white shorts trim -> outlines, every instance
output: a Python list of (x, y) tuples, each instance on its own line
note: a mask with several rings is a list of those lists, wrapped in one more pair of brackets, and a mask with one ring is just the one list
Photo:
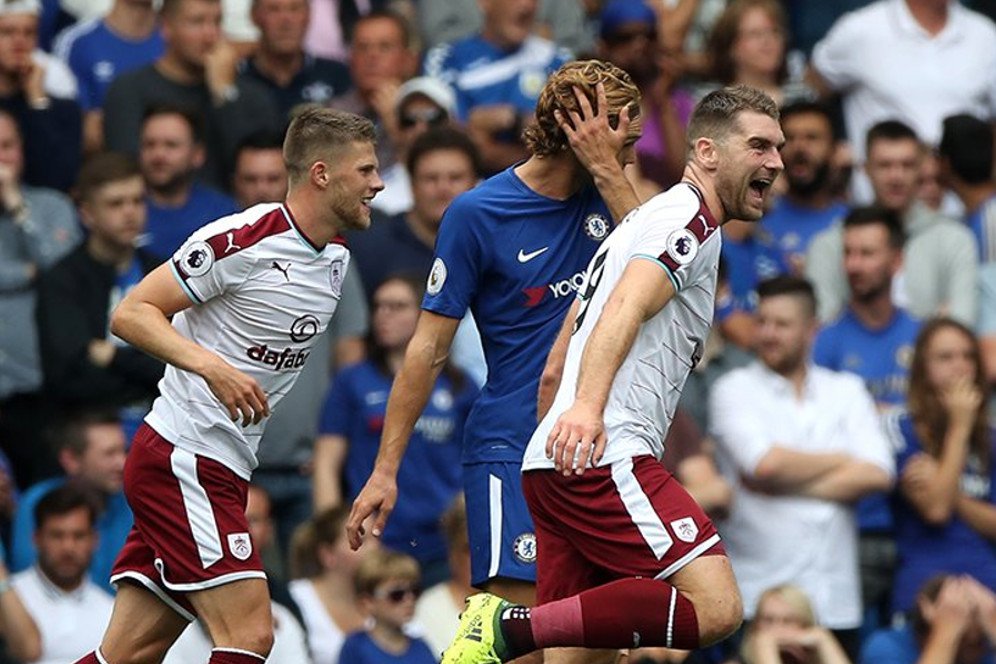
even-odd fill
[(698, 557), (721, 540), (719, 534), (715, 534), (711, 537), (699, 544), (656, 576), (655, 578), (659, 580), (665, 580)]
[(179, 584), (168, 582), (165, 577), (165, 567), (162, 559), (156, 558), (154, 562), (155, 567), (159, 571), (164, 586), (171, 591), (188, 593), (213, 588), (222, 585), (245, 579), (257, 578), (265, 580), (267, 579), (266, 575), (264, 571), (244, 571), (228, 573), (208, 580), (193, 583)]
[(503, 516), (502, 493), (502, 479), (489, 473), (489, 515), (490, 537), (490, 561), (488, 578), (497, 578), (500, 567), (502, 546), (502, 522)]
[(156, 582), (139, 572), (134, 571), (125, 571), (111, 577), (110, 582), (114, 584), (123, 579), (130, 579), (140, 584), (152, 593), (165, 604), (189, 622), (195, 621), (197, 617), (176, 603)]
[(621, 500), (631, 519), (658, 560), (662, 559), (673, 545), (674, 541), (633, 473), (633, 458), (628, 458), (611, 464), (611, 474)]
[(170, 456), (172, 471), (179, 485), (187, 521), (190, 527), (202, 566), (206, 569), (223, 558), (223, 550), (212, 505), (206, 491), (199, 483), (197, 473), (197, 456), (175, 446)]
[(241, 649), (224, 647), (214, 647), (211, 652), (222, 652), (233, 653), (256, 658), (264, 662), (266, 661), (266, 657), (254, 652)]
[(674, 586), (670, 586), (670, 596), (665, 646), (668, 648), (672, 647), (673, 638), (674, 618), (676, 607), (676, 600), (678, 592)]

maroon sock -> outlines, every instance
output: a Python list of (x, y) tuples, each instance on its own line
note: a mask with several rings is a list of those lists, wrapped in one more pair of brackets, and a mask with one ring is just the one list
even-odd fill
[(215, 648), (211, 651), (211, 655), (208, 664), (258, 664), (266, 661), (266, 657), (249, 651), (232, 648)]
[(583, 592), (575, 596), (533, 608), (530, 617), (533, 638), (538, 648), (557, 647), (615, 648), (662, 647), (690, 650), (699, 647), (698, 621), (693, 604), (666, 581), (643, 578), (621, 580)]
[(530, 619), (532, 609), (522, 606), (515, 606), (504, 611), (500, 621), (500, 628), (509, 656), (516, 657), (527, 654), (537, 649), (533, 636)]
[(95, 652), (91, 652), (76, 661), (74, 664), (102, 664), (101, 660), (97, 656)]

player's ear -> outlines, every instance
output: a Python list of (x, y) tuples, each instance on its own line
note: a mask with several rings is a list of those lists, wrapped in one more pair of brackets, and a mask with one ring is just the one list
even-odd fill
[(323, 161), (318, 161), (313, 163), (310, 169), (310, 174), (312, 182), (318, 187), (323, 189), (328, 186), (330, 179), (330, 175), (328, 165)]
[(713, 170), (717, 167), (719, 158), (717, 150), (717, 146), (714, 140), (706, 137), (700, 137), (695, 140), (693, 147), (694, 152), (697, 159), (707, 170)]

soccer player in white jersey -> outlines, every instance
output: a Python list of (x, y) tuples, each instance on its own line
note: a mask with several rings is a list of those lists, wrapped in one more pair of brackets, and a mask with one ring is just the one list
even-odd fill
[(168, 363), (158, 399), (134, 439), (125, 469), (125, 491), (136, 521), (111, 575), (118, 588), (113, 615), (99, 649), (78, 661), (87, 664), (156, 663), (195, 615), (205, 624), (213, 645), (210, 664), (256, 664), (265, 660), (272, 644), (273, 622), (263, 566), (251, 540), (245, 514), (249, 476), (256, 463), (255, 451), (271, 408), (288, 392), (335, 310), (350, 257), (340, 238), (345, 229), (363, 229), (370, 225), (370, 200), (383, 188), (374, 151), (375, 132), (370, 121), (351, 114), (318, 108), (303, 111), (291, 122), (283, 147), (290, 187), (284, 203), (264, 203), (211, 223), (196, 231), (172, 258), (147, 276), (122, 302), (111, 318), (113, 333)]
[[(718, 641), (739, 628), (743, 611), (736, 582), (715, 527), (684, 489), (662, 467), (663, 442), (687, 375), (700, 357), (711, 324), (721, 243), (719, 227), (728, 219), (759, 220), (771, 183), (784, 168), (778, 151), (784, 141), (774, 101), (758, 90), (742, 86), (711, 92), (697, 106), (688, 125), (689, 152), (682, 182), (638, 208), (613, 232), (592, 258), (583, 285), (547, 362), (557, 391), (540, 392), (539, 413), (545, 414), (528, 445), (523, 462), (523, 489), (537, 530), (537, 608), (515, 606), (486, 592), (470, 597), (456, 638), (444, 655), (443, 664), (503, 662), (540, 648), (574, 647), (604, 649), (647, 647), (697, 648)], [(555, 661), (584, 661), (585, 654), (567, 651)]]

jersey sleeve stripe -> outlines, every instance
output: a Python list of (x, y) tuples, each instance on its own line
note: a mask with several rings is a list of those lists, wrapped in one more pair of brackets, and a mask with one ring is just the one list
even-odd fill
[(197, 304), (202, 304), (203, 302), (193, 291), (188, 285), (178, 269), (175, 261), (171, 260), (169, 264), (173, 275), (185, 293), (191, 300), (193, 302)]
[(239, 227), (222, 230), (207, 239), (213, 250), (217, 261), (249, 248), (266, 238), (286, 231), (291, 228), (290, 224), (281, 212), (280, 207), (271, 210), (254, 222)]
[(674, 287), (676, 292), (681, 290), (681, 285), (680, 280), (677, 274), (677, 269), (670, 266), (659, 258), (648, 254), (634, 254), (632, 258), (636, 259), (637, 258), (649, 260), (659, 265), (665, 272), (671, 281)]

